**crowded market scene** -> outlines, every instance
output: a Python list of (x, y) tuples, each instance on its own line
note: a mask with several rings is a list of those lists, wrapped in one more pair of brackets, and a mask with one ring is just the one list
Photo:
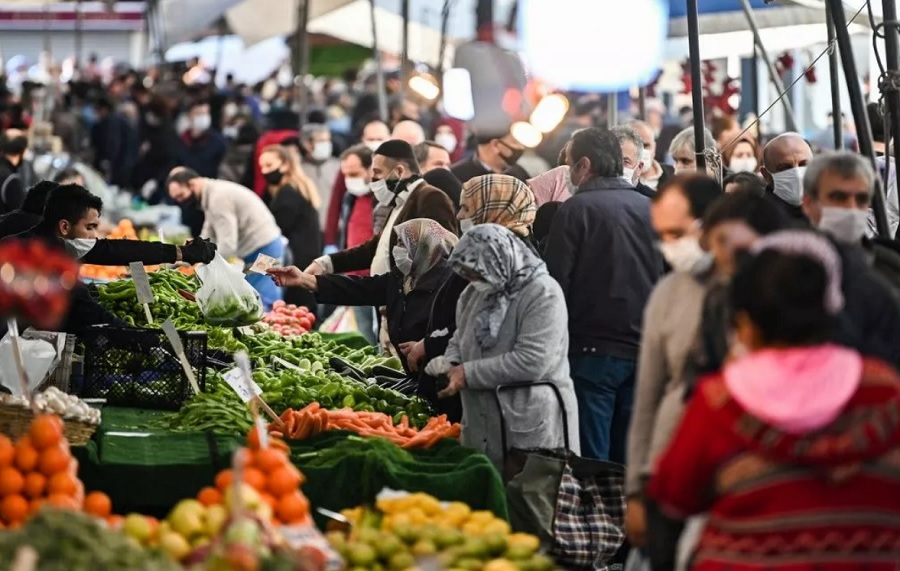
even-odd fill
[(894, 0), (0, 0), (0, 571), (690, 571), (899, 571), (900, 563), (900, 210), (896, 174), (900, 149), (900, 25)]

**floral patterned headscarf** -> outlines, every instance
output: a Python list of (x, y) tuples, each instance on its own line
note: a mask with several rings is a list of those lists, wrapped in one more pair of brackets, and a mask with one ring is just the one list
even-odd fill
[(457, 273), (475, 273), (494, 288), (487, 296), (486, 307), (475, 317), (475, 338), (481, 348), (489, 349), (496, 344), (500, 329), (511, 304), (523, 289), (536, 278), (548, 273), (545, 263), (518, 237), (505, 227), (495, 224), (483, 224), (474, 227), (463, 235), (448, 262)]
[(458, 238), (432, 219), (416, 218), (398, 225), (392, 228), (397, 235), (397, 243), (392, 250), (392, 256), (398, 269), (404, 276), (404, 292), (407, 293), (415, 287), (415, 282), (438, 264), (441, 260), (446, 258), (457, 244)]

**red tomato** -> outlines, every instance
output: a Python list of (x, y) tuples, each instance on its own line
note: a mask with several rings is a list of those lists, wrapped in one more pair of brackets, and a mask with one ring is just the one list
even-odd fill
[(277, 310), (278, 309), (285, 306), (286, 302), (282, 300), (278, 300), (273, 303), (273, 308)]
[(314, 325), (316, 322), (316, 315), (313, 313), (309, 313), (308, 316), (307, 316), (310, 321), (311, 325)]
[(312, 321), (307, 317), (301, 317), (303, 318), (299, 319), (299, 324), (303, 329), (308, 330), (310, 329), (312, 325)]

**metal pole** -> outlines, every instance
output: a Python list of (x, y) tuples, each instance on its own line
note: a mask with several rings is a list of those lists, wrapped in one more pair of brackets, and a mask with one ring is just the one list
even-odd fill
[[(860, 153), (868, 158), (875, 165), (872, 133), (863, 97), (846, 22), (846, 18), (843, 9), (842, 0), (826, 0), (826, 4), (830, 6), (832, 18), (845, 78), (847, 78), (847, 84), (853, 117), (856, 128)], [(875, 190), (873, 194), (872, 209), (875, 217), (878, 234), (883, 237), (889, 237), (890, 233), (885, 210), (885, 200), (881, 181), (876, 177)]]
[(702, 88), (701, 63), (699, 51), (699, 31), (698, 0), (686, 0), (687, 6), (688, 39), (689, 43), (690, 69), (692, 85), (693, 122), (695, 142), (696, 166), (698, 172), (706, 172), (705, 145), (705, 127)]
[(615, 92), (607, 94), (607, 124), (608, 128), (614, 127), (617, 123), (618, 92)]
[(883, 94), (886, 100), (889, 112), (890, 128), (890, 136), (885, 132), (885, 154), (888, 155), (892, 145), (895, 168), (900, 168), (900, 145), (897, 144), (897, 140), (900, 135), (900, 92), (897, 85), (898, 73), (900, 66), (900, 31), (897, 27), (897, 15), (896, 0), (883, 0), (883, 20), (885, 24), (883, 30), (885, 42), (885, 69), (887, 76), (883, 84)]
[(294, 68), (296, 72), (296, 80), (299, 91), (299, 124), (298, 129), (304, 125), (307, 111), (309, 94), (305, 82), (305, 78), (308, 73), (309, 67), (309, 40), (306, 28), (308, 23), (309, 13), (309, 0), (301, 0), (298, 2), (296, 38), (296, 50)]
[(450, 0), (444, 0), (444, 4), (442, 9), (441, 24), (441, 31), (438, 64), (437, 69), (438, 81), (442, 83), (442, 79), (444, 68), (444, 61), (447, 42), (447, 30), (449, 21), (450, 7)]
[[(759, 65), (758, 48), (754, 41), (753, 46), (752, 64), (753, 70), (752, 85), (753, 107), (753, 112), (758, 121), (760, 115), (760, 96), (759, 73)], [(760, 128), (756, 128), (760, 136), (761, 136)]]
[(83, 23), (82, 0), (77, 0), (75, 4), (76, 17), (75, 22), (74, 38), (75, 62), (76, 67), (79, 73), (79, 79), (83, 79), (82, 65), (83, 47)]
[(409, 0), (401, 0), (402, 35), (400, 77), (400, 89), (401, 93), (406, 91), (406, 83), (410, 72), (409, 49)]
[[(753, 36), (754, 41), (758, 48), (758, 55), (762, 58), (766, 65), (771, 80), (776, 89), (779, 94), (785, 93), (784, 86), (762, 43), (755, 17), (753, 10), (748, 0), (741, 0), (741, 4)], [(784, 107), (787, 127), (789, 131), (797, 131), (797, 128), (792, 106), (789, 98), (786, 93), (782, 98), (782, 102)]]
[(382, 121), (388, 121), (387, 100), (385, 78), (382, 63), (381, 53), (378, 44), (378, 38), (376, 18), (376, 0), (370, 0), (370, 14), (373, 44), (372, 43), (373, 57), (376, 64), (376, 84), (379, 114)]
[(646, 87), (642, 86), (638, 90), (638, 113), (640, 121), (646, 121)]
[(830, 88), (831, 92), (833, 133), (834, 137), (834, 146), (835, 150), (843, 150), (842, 117), (839, 80), (839, 66), (837, 48), (835, 44), (835, 34), (834, 23), (831, 17), (831, 8), (829, 4), (826, 4), (826, 18), (828, 37), (828, 42), (830, 47), (829, 56)]

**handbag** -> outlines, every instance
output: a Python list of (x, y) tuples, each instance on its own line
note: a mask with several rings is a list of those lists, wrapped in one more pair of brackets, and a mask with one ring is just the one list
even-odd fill
[[(500, 414), (501, 443), (504, 454), (503, 468), (511, 525), (514, 530), (537, 536), (546, 552), (562, 567), (572, 570), (607, 570), (625, 540), (624, 524), (626, 499), (624, 483), (625, 477), (624, 466), (611, 462), (581, 458), (570, 451), (567, 415), (561, 393), (555, 384), (546, 381), (504, 385), (496, 389), (495, 396)], [(507, 448), (506, 427), (500, 399), (503, 392), (537, 386), (549, 386), (557, 397), (562, 411), (565, 449), (538, 449), (524, 450)]]

